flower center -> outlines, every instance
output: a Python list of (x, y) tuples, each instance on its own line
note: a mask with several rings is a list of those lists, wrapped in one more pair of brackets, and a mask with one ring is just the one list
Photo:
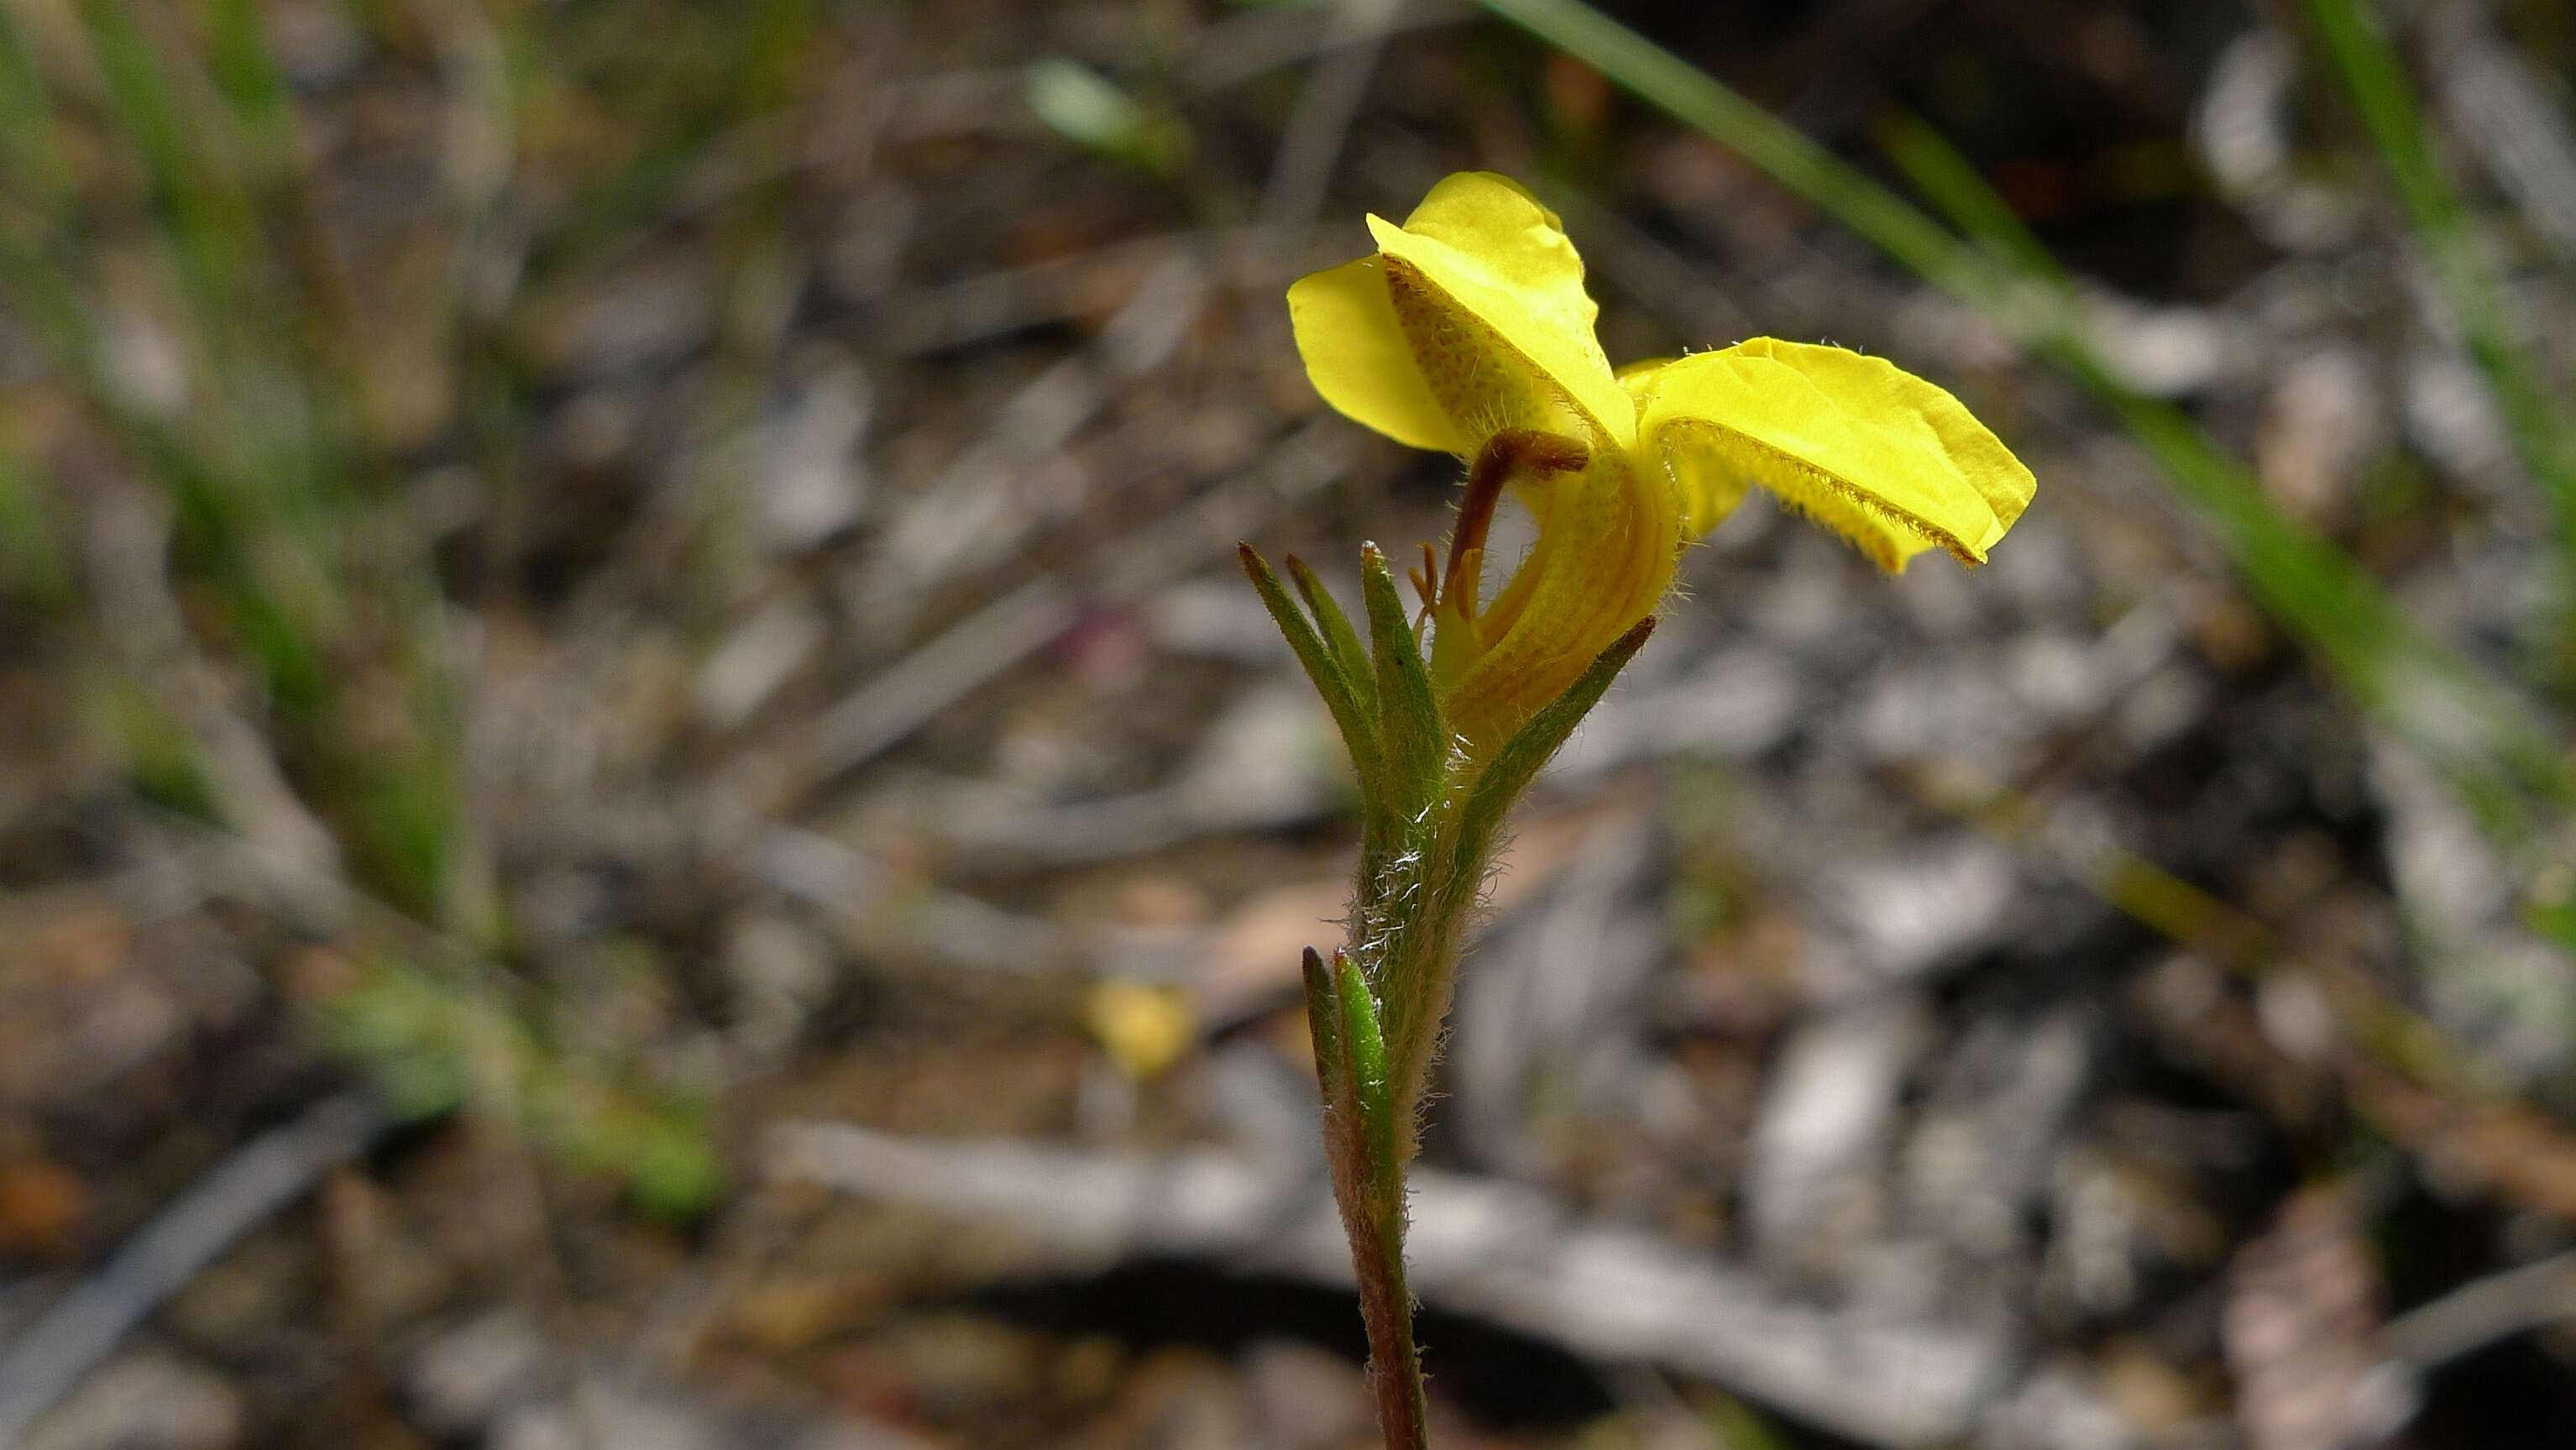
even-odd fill
[(1451, 687), (1492, 641), (1484, 637), (1479, 614), (1482, 566), (1493, 517), (1506, 486), (1516, 480), (1581, 471), (1590, 462), (1590, 449), (1584, 442), (1546, 431), (1506, 428), (1490, 435), (1471, 463), (1445, 569), (1438, 568), (1433, 546), (1424, 544), (1423, 565), (1410, 574), (1426, 615), (1434, 624), (1432, 671), (1443, 687)]

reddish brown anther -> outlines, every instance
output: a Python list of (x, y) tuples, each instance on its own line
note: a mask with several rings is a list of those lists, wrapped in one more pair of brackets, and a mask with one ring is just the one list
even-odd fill
[(1424, 542), (1422, 548), (1422, 565), (1408, 569), (1407, 576), (1420, 600), (1423, 615), (1428, 616), (1436, 611), (1438, 601), (1437, 582), (1439, 570), (1436, 554), (1431, 544)]

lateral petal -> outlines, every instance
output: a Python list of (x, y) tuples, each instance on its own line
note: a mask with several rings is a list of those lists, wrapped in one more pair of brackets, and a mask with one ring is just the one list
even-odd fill
[(1711, 523), (1733, 504), (1726, 491), (1751, 481), (1846, 537), (1891, 573), (1931, 546), (1943, 547), (1968, 565), (1980, 564), (2031, 501), (2036, 483), (2028, 469), (1949, 393), (1880, 359), (1837, 348), (1764, 338), (1671, 362), (1643, 381), (1640, 433), (1653, 465), (1664, 469), (1683, 494), (1682, 515), (1696, 525)]

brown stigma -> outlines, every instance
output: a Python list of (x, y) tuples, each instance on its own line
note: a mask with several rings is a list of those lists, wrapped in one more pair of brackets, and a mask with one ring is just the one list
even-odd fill
[(1505, 484), (1524, 473), (1541, 476), (1582, 470), (1589, 462), (1590, 450), (1584, 443), (1558, 434), (1533, 429), (1503, 429), (1489, 437), (1470, 466), (1447, 566), (1428, 602), (1433, 608), (1444, 598), (1464, 616), (1474, 613), (1486, 541)]

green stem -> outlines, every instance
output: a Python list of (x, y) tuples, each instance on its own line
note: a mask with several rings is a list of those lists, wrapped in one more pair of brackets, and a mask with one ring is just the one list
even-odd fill
[(1599, 656), (1572, 688), (1540, 710), (1486, 760), (1473, 759), (1451, 743), (1416, 640), (1383, 557), (1372, 545), (1363, 550), (1363, 587), (1370, 630), (1369, 650), (1311, 573), (1292, 559), (1291, 572), (1313, 620), (1302, 613), (1258, 554), (1246, 546), (1239, 552), (1247, 573), (1343, 729), (1363, 774), (1364, 839), (1347, 949), (1304, 953), (1303, 968), (1332, 1187), (1352, 1256), (1381, 1428), (1387, 1450), (1428, 1450), (1425, 1393), (1403, 1256), (1407, 1203), (1405, 1172), (1416, 1147), (1416, 1115), (1448, 1007), (1463, 933), (1508, 809), (1652, 632), (1652, 620), (1641, 621)]
[(1401, 1250), (1401, 1215), (1381, 1223), (1365, 1243), (1360, 1235), (1351, 1236), (1354, 1264), (1361, 1288), (1360, 1304), (1370, 1346), (1371, 1378), (1385, 1450), (1428, 1450), (1427, 1407), (1418, 1348), (1413, 1337), (1412, 1312)]

